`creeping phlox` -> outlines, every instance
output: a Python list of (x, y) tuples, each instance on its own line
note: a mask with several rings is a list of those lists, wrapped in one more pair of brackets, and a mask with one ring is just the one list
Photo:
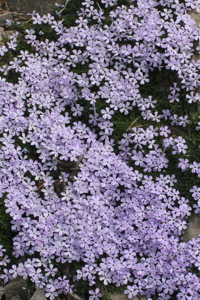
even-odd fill
[[(96, 300), (103, 295), (95, 285), (100, 281), (105, 285), (125, 286), (125, 293), (131, 298), (139, 294), (152, 299), (199, 299), (200, 237), (184, 243), (181, 235), (187, 227), (188, 218), (192, 212), (200, 213), (200, 189), (196, 184), (189, 187), (193, 203), (182, 194), (180, 178), (176, 176), (177, 171), (189, 172), (193, 176), (200, 177), (200, 162), (194, 161), (189, 147), (191, 110), (196, 107), (199, 100), (198, 88), (200, 84), (200, 63), (193, 59), (193, 53), (199, 53), (199, 29), (188, 13), (193, 9), (200, 11), (200, 1), (155, 0), (131, 1), (126, 5), (118, 4), (118, 0), (84, 0), (74, 26), (66, 28), (63, 21), (50, 15), (40, 16), (37, 12), (32, 14), (33, 29), (26, 29), (24, 37), (28, 50), (21, 50), (18, 41), (18, 33), (14, 34), (6, 45), (0, 48), (0, 54), (3, 61), (8, 52), (17, 53), (10, 63), (0, 67), (0, 195), (4, 200), (6, 211), (12, 218), (11, 226), (15, 234), (13, 241), (13, 256), (25, 258), (18, 264), (12, 264), (12, 259), (7, 256), (4, 247), (0, 246), (1, 278), (5, 283), (19, 275), (25, 279), (29, 278), (37, 289), (41, 289), (47, 298), (52, 300), (60, 294), (72, 292), (77, 280), (87, 281), (89, 286), (88, 299)], [(165, 72), (173, 74), (174, 78), (167, 89), (169, 94), (163, 100), (147, 94), (152, 74)], [(64, 264), (75, 262), (80, 266), (73, 278), (63, 275)], [(117, 132), (118, 120), (131, 120), (129, 128), (120, 128), (120, 138)], [(45, 38), (44, 25), (56, 34), (54, 40)], [(56, 12), (59, 17), (68, 7), (62, 7), (62, 12)], [(14, 72), (18, 81), (13, 82), (11, 76)], [(200, 126), (197, 120), (195, 126), (198, 131)], [(170, 167), (172, 157), (174, 173)]]

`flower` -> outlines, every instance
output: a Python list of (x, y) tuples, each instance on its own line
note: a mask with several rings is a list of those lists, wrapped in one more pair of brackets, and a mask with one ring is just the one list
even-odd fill
[(107, 107), (104, 109), (106, 110), (102, 109), (101, 112), (103, 119), (111, 119), (113, 114), (114, 114), (114, 112), (112, 109), (111, 111), (109, 107)]
[(14, 22), (11, 20), (6, 20), (6, 24), (7, 26), (11, 26)]
[(89, 294), (92, 296), (89, 296), (89, 300), (99, 300), (100, 297), (101, 299), (102, 295), (100, 292), (100, 289), (98, 288), (96, 288), (95, 291), (91, 290), (90, 289)]
[(83, 107), (82, 107), (78, 104), (77, 104), (73, 107), (71, 108), (73, 109), (71, 109), (73, 113), (73, 116), (81, 116), (82, 115)]

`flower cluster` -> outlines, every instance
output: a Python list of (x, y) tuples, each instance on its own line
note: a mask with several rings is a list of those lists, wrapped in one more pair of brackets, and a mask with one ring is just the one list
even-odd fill
[[(13, 239), (13, 257), (24, 257), (24, 262), (12, 265), (2, 246), (0, 250), (2, 271), (0, 276), (5, 282), (19, 275), (33, 282), (36, 288), (43, 290), (46, 297), (54, 299), (58, 294), (72, 292), (75, 281), (80, 280), (88, 281), (89, 286), (95, 288), (96, 281), (102, 281), (104, 285), (126, 286), (125, 293), (131, 298), (139, 294), (162, 300), (171, 298), (199, 300), (200, 279), (194, 270), (200, 270), (200, 237), (184, 243), (181, 235), (187, 227), (187, 221), (192, 211), (200, 213), (199, 188), (195, 185), (189, 189), (196, 204), (191, 205), (189, 200), (179, 191), (180, 183), (169, 167), (171, 157), (176, 161), (174, 168), (200, 176), (199, 163), (190, 156), (188, 138), (191, 113), (199, 99), (197, 89), (200, 84), (200, 63), (192, 59), (194, 51), (199, 52), (200, 46), (199, 29), (188, 14), (191, 9), (199, 9), (199, 1), (155, 0), (132, 1), (129, 5), (118, 5), (116, 0), (103, 0), (99, 1), (85, 0), (78, 14), (76, 25), (66, 28), (64, 22), (49, 15), (41, 16), (34, 12), (31, 19), (35, 28), (27, 29), (24, 37), (28, 50), (22, 51), (17, 43), (17, 32), (0, 51), (2, 61), (9, 51), (17, 53), (9, 64), (1, 65), (0, 92), (0, 179), (0, 196), (4, 198), (6, 212), (12, 217), (11, 226), (16, 235)], [(167, 88), (168, 93), (157, 100), (146, 92), (154, 74), (159, 72), (175, 74), (173, 80)], [(81, 263), (73, 282), (62, 273), (62, 265), (75, 262)], [(39, 26), (47, 26), (55, 33), (56, 39), (46, 39)], [(121, 136), (117, 133), (118, 119), (128, 120), (130, 126), (121, 130)], [(98, 300), (102, 295), (97, 287), (88, 294), (90, 300)], [(183, 116), (176, 115), (180, 108), (187, 107)], [(17, 82), (10, 79), (13, 72), (17, 78)]]

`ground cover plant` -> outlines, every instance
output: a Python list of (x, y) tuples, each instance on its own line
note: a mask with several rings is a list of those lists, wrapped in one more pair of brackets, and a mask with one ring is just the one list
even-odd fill
[[(182, 237), (192, 213), (200, 214), (200, 171), (199, 148), (200, 111), (199, 107), (200, 63), (192, 57), (200, 52), (199, 29), (188, 14), (191, 9), (200, 10), (200, 1), (155, 0), (130, 1), (104, 0), (98, 1), (86, 0), (75, 2), (81, 5), (75, 17), (69, 18), (70, 1), (65, 7), (57, 7), (55, 15), (41, 16), (33, 11), (30, 23), (18, 24), (18, 31), (1, 49), (0, 110), (0, 196), (11, 223), (13, 241), (12, 250), (3, 239), (0, 251), (1, 278), (5, 283), (19, 275), (43, 291), (45, 296), (52, 300), (59, 294), (66, 294), (77, 289), (80, 282), (86, 285), (84, 297), (90, 300), (106, 297), (98, 287), (100, 282), (105, 287), (122, 287), (129, 298), (139, 295), (146, 295), (149, 300), (180, 299), (198, 300), (200, 296), (200, 238), (185, 242)], [(66, 265), (71, 271), (66, 274)]]

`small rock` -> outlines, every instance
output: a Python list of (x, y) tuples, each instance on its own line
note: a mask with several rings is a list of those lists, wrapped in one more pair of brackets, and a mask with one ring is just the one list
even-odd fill
[(6, 31), (5, 30), (2, 34), (3, 37), (9, 39), (14, 33), (14, 31), (10, 30)]
[(12, 296), (11, 300), (22, 300), (20, 296), (18, 294), (14, 296)]
[(18, 295), (20, 296), (22, 300), (27, 300), (28, 298), (28, 292), (26, 288), (27, 284), (25, 280), (22, 277), (18, 276), (18, 277), (12, 280), (7, 284), (6, 283), (5, 288), (4, 286), (5, 292), (6, 300), (11, 300), (13, 296)]
[(42, 293), (38, 290), (36, 290), (31, 298), (31, 300), (46, 300), (46, 299)]
[(10, 11), (14, 11), (16, 12), (23, 13), (23, 14), (25, 17), (27, 13), (31, 13), (34, 11), (35, 11), (41, 14), (45, 13), (50, 13), (54, 10), (55, 4), (56, 3), (61, 4), (61, 5), (65, 4), (66, 0), (33, 0), (35, 1), (27, 0), (7, 0), (7, 4)]
[(79, 296), (80, 295), (68, 293), (67, 298), (67, 300), (82, 300), (84, 299)]
[(192, 61), (193, 59), (196, 63), (198, 59), (199, 61), (200, 59), (200, 55), (196, 54), (195, 53), (192, 57)]
[[(111, 299), (114, 300), (130, 300), (127, 295), (119, 293), (115, 293), (111, 295)], [(147, 300), (146, 296), (137, 296), (132, 298), (130, 299), (132, 300)]]
[(0, 287), (0, 300), (5, 293), (5, 289), (1, 286)]
[(200, 14), (195, 11), (197, 10), (193, 10), (189, 12), (189, 14), (195, 22), (197, 24), (194, 24), (198, 27), (200, 24)]
[(188, 227), (183, 235), (183, 241), (186, 242), (187, 242), (193, 238), (197, 238), (200, 234), (200, 216), (194, 214), (191, 218), (190, 223), (189, 221), (189, 225)]
[(13, 17), (11, 12), (7, 12), (0, 15), (0, 26), (4, 26), (3, 27), (7, 25), (6, 21), (9, 20), (13, 21)]

